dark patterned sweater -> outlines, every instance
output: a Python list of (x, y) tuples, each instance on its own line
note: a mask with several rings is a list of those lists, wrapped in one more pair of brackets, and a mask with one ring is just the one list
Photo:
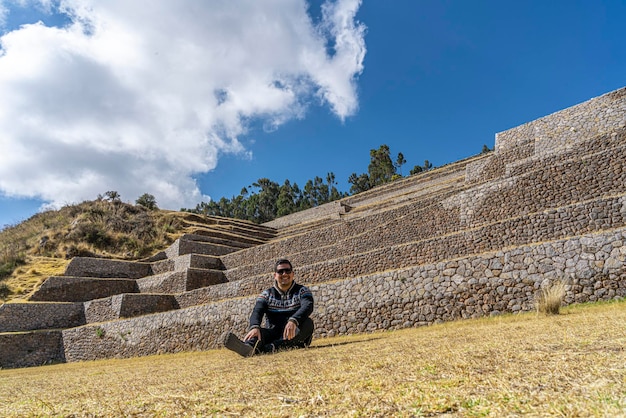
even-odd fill
[(313, 296), (310, 290), (305, 286), (293, 282), (292, 286), (285, 292), (282, 291), (275, 286), (265, 290), (257, 297), (255, 306), (250, 318), (250, 325), (249, 329), (260, 328), (264, 314), (266, 317), (266, 327), (270, 328), (279, 327), (283, 329), (289, 319), (293, 321), (299, 326), (312, 313), (314, 304)]

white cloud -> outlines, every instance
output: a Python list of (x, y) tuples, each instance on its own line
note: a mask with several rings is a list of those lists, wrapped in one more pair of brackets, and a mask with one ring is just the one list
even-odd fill
[[(358, 103), (355, 80), (362, 70), (365, 51), (364, 27), (354, 20), (361, 1), (342, 0), (324, 5), (322, 22), (314, 27), (303, 0), (231, 1), (162, 0), (140, 1), (114, 0), (62, 0), (59, 4), (46, 0), (38, 6), (70, 15), (72, 23), (64, 28), (48, 27), (41, 23), (29, 24), (0, 37), (0, 192), (10, 196), (42, 198), (56, 206), (92, 198), (110, 189), (131, 200), (145, 192), (154, 194), (161, 208), (192, 207), (204, 198), (191, 176), (215, 169), (220, 153), (248, 154), (238, 139), (247, 133), (246, 121), (260, 118), (269, 129), (275, 129), (292, 118), (302, 118), (313, 97), (322, 98), (341, 120), (357, 111)], [(0, 18), (11, 19), (0, 1)]]

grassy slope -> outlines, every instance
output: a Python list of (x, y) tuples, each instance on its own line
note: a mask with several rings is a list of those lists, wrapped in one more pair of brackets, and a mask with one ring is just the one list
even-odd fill
[(413, 416), (520, 416), (617, 417), (626, 415), (626, 302), (571, 306), (555, 317), (530, 313), (456, 322), (415, 329), (316, 340), (310, 349), (244, 359), (223, 349), (206, 352), (156, 356), (135, 359), (99, 361), (0, 371), (0, 415), (9, 417), (26, 416), (248, 416), (283, 417), (344, 416), (360, 417)]
[(63, 273), (71, 257), (80, 255), (133, 260), (148, 256), (166, 248), (190, 225), (185, 219), (192, 215), (185, 213), (160, 210), (148, 210), (140, 206), (104, 200), (95, 200), (67, 206), (59, 210), (40, 213), (19, 224), (3, 229), (0, 233), (0, 300), (11, 301), (23, 299), (49, 276)]

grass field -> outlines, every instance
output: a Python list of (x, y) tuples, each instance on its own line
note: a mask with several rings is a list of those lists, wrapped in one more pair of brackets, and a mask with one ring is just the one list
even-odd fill
[(428, 416), (471, 417), (543, 416), (566, 417), (626, 417), (626, 301), (563, 308), (560, 315), (548, 316), (530, 313), (456, 322), (405, 330), (315, 340), (309, 349), (255, 357), (246, 359), (224, 349), (192, 353), (55, 365), (26, 369), (0, 370), (0, 416), (100, 416), (165, 417), (176, 416), (347, 417)]

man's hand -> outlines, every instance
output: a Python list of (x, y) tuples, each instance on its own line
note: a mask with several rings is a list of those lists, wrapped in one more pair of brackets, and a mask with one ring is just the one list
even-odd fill
[(296, 324), (292, 321), (288, 321), (284, 329), (283, 335), (283, 339), (288, 340), (289, 340), (293, 339), (296, 335), (297, 328)]
[(247, 341), (255, 337), (259, 339), (261, 338), (261, 333), (259, 328), (254, 328), (251, 330), (245, 335), (244, 340), (245, 341)]

